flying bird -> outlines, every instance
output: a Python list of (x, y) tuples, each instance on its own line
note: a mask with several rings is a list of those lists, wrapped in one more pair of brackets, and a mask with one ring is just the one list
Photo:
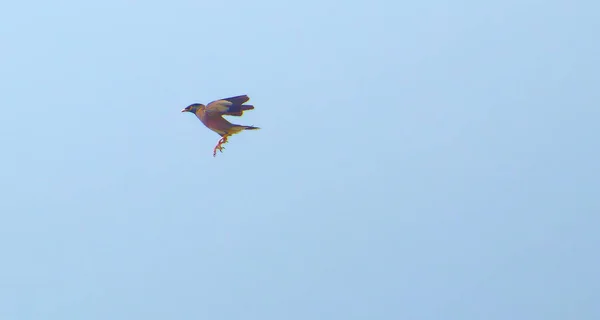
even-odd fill
[(250, 98), (246, 95), (237, 96), (213, 101), (205, 105), (197, 103), (189, 105), (180, 112), (193, 112), (205, 126), (221, 136), (221, 138), (213, 150), (213, 158), (218, 150), (223, 153), (223, 144), (227, 143), (229, 137), (244, 130), (255, 130), (260, 128), (253, 126), (249, 126), (233, 124), (223, 118), (224, 115), (233, 116), (242, 116), (244, 111), (254, 109), (254, 105), (244, 105)]

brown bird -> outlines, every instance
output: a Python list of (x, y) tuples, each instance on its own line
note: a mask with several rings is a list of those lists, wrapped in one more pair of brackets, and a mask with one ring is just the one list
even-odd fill
[(181, 112), (189, 112), (194, 113), (205, 126), (218, 134), (222, 137), (212, 151), (215, 157), (217, 150), (223, 152), (224, 147), (222, 145), (226, 143), (229, 136), (240, 132), (244, 130), (255, 130), (260, 128), (253, 126), (249, 126), (233, 124), (223, 118), (224, 115), (235, 116), (242, 116), (244, 111), (254, 109), (254, 105), (243, 105), (250, 99), (246, 94), (239, 96), (226, 98), (210, 102), (208, 105), (198, 104), (192, 104), (183, 109)]

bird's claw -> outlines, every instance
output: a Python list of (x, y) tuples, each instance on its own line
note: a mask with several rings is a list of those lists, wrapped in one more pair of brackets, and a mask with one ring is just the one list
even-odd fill
[(221, 152), (222, 154), (223, 150), (223, 149), (225, 149), (225, 147), (218, 145), (213, 149), (213, 156), (216, 156), (217, 150)]
[(216, 157), (217, 150), (223, 153), (223, 149), (225, 149), (226, 148), (222, 145), (226, 143), (227, 143), (227, 136), (224, 136), (224, 137), (220, 139), (215, 147), (214, 146), (213, 153), (213, 157)]

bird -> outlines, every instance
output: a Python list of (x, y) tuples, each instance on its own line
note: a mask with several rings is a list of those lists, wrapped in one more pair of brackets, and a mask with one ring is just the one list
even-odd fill
[(242, 116), (243, 112), (254, 109), (254, 105), (245, 105), (245, 103), (251, 99), (246, 95), (225, 98), (213, 101), (206, 105), (199, 103), (195, 103), (188, 106), (180, 111), (194, 113), (201, 122), (208, 128), (220, 135), (221, 138), (213, 149), (213, 157), (215, 157), (218, 149), (222, 153), (224, 148), (223, 144), (227, 143), (230, 136), (245, 130), (255, 130), (260, 129), (259, 127), (234, 124), (223, 118), (224, 115), (231, 116)]

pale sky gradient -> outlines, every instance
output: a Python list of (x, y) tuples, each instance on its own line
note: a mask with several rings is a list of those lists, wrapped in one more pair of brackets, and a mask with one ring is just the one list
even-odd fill
[[(39, 1), (5, 2), (0, 9), (0, 137), (3, 150), (0, 160), (0, 320), (128, 320), (199, 319), (222, 320), (397, 319), (600, 320), (600, 25), (600, 1), (507, 0), (479, 1), (308, 0), (304, 1)], [(256, 109), (233, 121), (264, 128), (232, 137), (224, 153), (212, 158), (212, 148), (219, 138), (189, 113), (179, 113), (185, 105), (248, 93)]]

